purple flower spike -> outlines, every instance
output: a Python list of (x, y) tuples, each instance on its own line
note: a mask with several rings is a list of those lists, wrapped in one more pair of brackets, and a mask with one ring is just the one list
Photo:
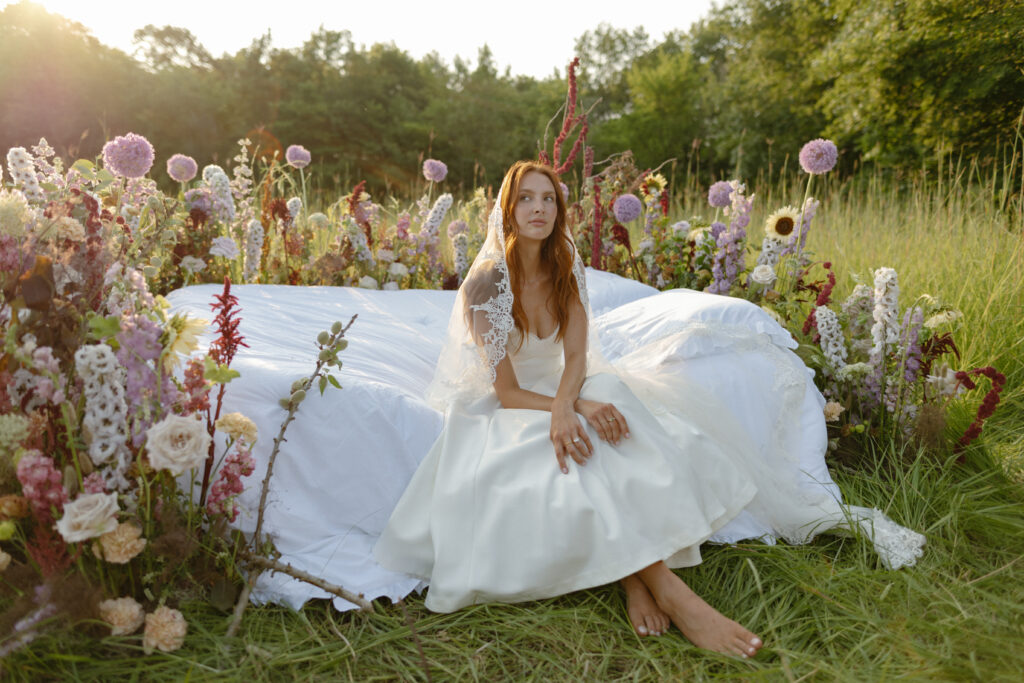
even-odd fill
[(832, 141), (819, 138), (806, 143), (802, 148), (799, 154), (799, 162), (804, 171), (814, 175), (827, 173), (835, 166), (838, 154), (836, 146)]
[(155, 155), (153, 145), (144, 137), (133, 133), (129, 133), (123, 136), (119, 136), (105, 144), (102, 151), (104, 166), (114, 174), (127, 178), (140, 178), (146, 175), (152, 166)]
[(731, 202), (730, 195), (733, 189), (728, 181), (718, 181), (709, 188), (708, 197), (709, 204), (713, 207), (718, 208), (728, 207)]
[(435, 159), (428, 159), (423, 162), (423, 174), (426, 179), (431, 182), (440, 182), (444, 180), (448, 173), (448, 169), (445, 163)]
[(560, 181), (559, 185), (562, 192), (564, 201), (568, 204), (569, 196), (569, 188), (566, 183)]
[(618, 222), (623, 223), (627, 223), (636, 219), (641, 215), (643, 207), (641, 200), (633, 194), (625, 194), (618, 197), (613, 204), (613, 211)]
[(301, 145), (291, 145), (286, 149), (285, 159), (288, 164), (297, 169), (302, 169), (309, 165), (311, 161), (311, 153)]
[(196, 176), (198, 169), (197, 162), (192, 158), (188, 156), (180, 154), (174, 154), (167, 162), (167, 171), (169, 176), (174, 180), (181, 183), (188, 182)]

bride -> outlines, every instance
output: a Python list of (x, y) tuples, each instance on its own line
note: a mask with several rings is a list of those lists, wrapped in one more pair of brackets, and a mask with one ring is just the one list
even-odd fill
[(554, 170), (538, 163), (518, 162), (509, 169), (490, 219), (486, 241), (458, 293), (428, 399), (446, 412), (443, 431), (411, 480), (373, 551), (381, 566), (428, 580), (427, 608), (447, 613), (473, 603), (540, 599), (620, 580), (626, 592), (629, 617), (638, 635), (661, 635), (674, 623), (696, 646), (743, 657), (753, 656), (763, 643), (753, 632), (716, 611), (671, 570), (700, 563), (699, 546), (736, 517), (752, 516), (791, 542), (805, 542), (824, 529), (857, 526), (869, 532), (880, 551), (918, 555), (924, 538), (897, 526), (876, 511), (843, 506), (826, 488), (805, 486), (785, 452), (761, 447), (721, 403), (676, 372), (668, 383), (657, 370), (627, 371), (625, 361), (614, 367), (603, 358), (589, 306), (583, 267), (566, 226), (565, 205)]

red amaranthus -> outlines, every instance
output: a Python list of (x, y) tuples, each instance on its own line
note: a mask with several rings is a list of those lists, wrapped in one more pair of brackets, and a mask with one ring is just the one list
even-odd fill
[[(1006, 379), (1004, 375), (991, 366), (987, 366), (969, 371), (961, 371), (956, 373), (956, 377), (960, 384), (969, 390), (975, 389), (977, 385), (970, 377), (974, 376), (983, 375), (989, 378), (992, 386), (985, 396), (977, 411), (975, 419), (958, 441), (954, 449), (954, 453), (960, 453), (975, 439), (981, 434), (984, 421), (993, 414), (1000, 400), (1000, 394), (1004, 387)], [(960, 461), (964, 458), (961, 454)]]

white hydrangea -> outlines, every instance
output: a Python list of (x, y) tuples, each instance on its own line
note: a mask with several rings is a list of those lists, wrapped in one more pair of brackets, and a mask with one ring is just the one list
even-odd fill
[(826, 306), (817, 306), (815, 313), (817, 328), (820, 335), (820, 345), (827, 361), (833, 370), (838, 372), (846, 365), (847, 351), (839, 321), (836, 313)]
[(898, 278), (895, 269), (883, 267), (876, 270), (874, 276), (874, 307), (872, 312), (874, 321), (871, 331), (873, 345), (871, 351), (871, 356), (874, 363), (880, 363), (890, 345), (898, 342), (900, 329), (898, 300), (899, 292)]

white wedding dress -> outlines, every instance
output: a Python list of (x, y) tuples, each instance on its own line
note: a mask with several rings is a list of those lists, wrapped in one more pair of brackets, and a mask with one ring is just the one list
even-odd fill
[[(382, 566), (427, 580), (426, 607), (446, 613), (470, 604), (495, 601), (514, 602), (550, 597), (614, 581), (662, 559), (673, 569), (700, 563), (699, 545), (724, 530), (718, 541), (755, 537), (772, 542), (776, 535), (800, 543), (827, 529), (859, 524), (873, 536), (888, 566), (913, 563), (924, 539), (869, 509), (843, 507), (831, 479), (816, 479), (791, 455), (779, 450), (785, 444), (764, 440), (761, 449), (724, 404), (675, 367), (667, 382), (657, 380), (676, 360), (656, 348), (678, 350), (686, 339), (670, 339), (616, 365), (623, 375), (604, 373), (588, 376), (579, 395), (584, 398), (614, 403), (628, 421), (631, 437), (614, 446), (601, 440), (581, 416), (595, 451), (584, 467), (571, 463), (568, 476), (560, 472), (549, 436), (550, 412), (502, 408), (493, 393), (470, 403), (454, 403), (447, 412), (444, 429), (407, 487), (373, 553)], [(746, 330), (730, 335), (728, 326), (704, 329), (702, 343), (718, 350), (703, 357), (719, 367), (744, 356), (775, 356), (776, 373), (764, 373), (779, 394), (762, 393), (755, 377), (747, 387), (763, 400), (786, 402), (787, 379), (800, 389), (797, 402), (802, 404), (806, 377), (799, 359)], [(545, 340), (528, 333), (525, 343), (510, 355), (520, 387), (554, 396), (563, 370), (563, 348), (553, 335)], [(515, 331), (509, 348), (517, 349), (520, 334)]]

